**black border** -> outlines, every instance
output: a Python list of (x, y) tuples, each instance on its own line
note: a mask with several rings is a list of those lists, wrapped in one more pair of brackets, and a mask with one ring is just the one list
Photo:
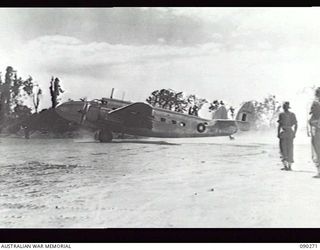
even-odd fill
[(0, 229), (0, 243), (28, 243), (32, 242), (39, 243), (47, 243), (51, 242), (58, 243), (316, 243), (320, 242), (320, 230), (307, 228), (297, 229), (272, 228), (268, 229), (257, 228), (247, 229), (242, 228), (218, 229), (205, 229), (201, 228), (197, 229), (183, 229), (179, 228), (173, 229), (141, 229), (137, 228), (131, 229), (116, 229)]
[(4, 0), (0, 2), (0, 7), (76, 7), (145, 7), (310, 7), (320, 5), (316, 0), (244, 0), (99, 0), (30, 0), (16, 0), (12, 1), (8, 0)]

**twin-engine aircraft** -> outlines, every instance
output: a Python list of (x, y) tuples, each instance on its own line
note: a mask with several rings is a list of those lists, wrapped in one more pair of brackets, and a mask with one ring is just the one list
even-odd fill
[[(149, 137), (172, 138), (195, 137), (203, 137), (230, 136), (238, 131), (239, 124), (241, 130), (249, 130), (249, 124), (246, 120), (240, 121), (225, 119), (215, 119), (209, 120), (194, 116), (163, 109), (154, 107), (148, 104), (140, 102), (133, 103), (109, 98), (104, 98), (98, 101), (70, 101), (62, 104), (56, 108), (56, 112), (65, 119), (92, 129), (98, 131), (97, 138), (100, 142), (110, 142), (113, 138), (113, 132), (116, 133)], [(245, 114), (245, 109), (241, 111)]]

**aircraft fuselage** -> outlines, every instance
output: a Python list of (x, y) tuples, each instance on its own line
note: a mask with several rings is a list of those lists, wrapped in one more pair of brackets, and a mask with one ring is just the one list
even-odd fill
[[(132, 103), (114, 99), (108, 99), (106, 98), (104, 103), (90, 102), (90, 106), (86, 113), (86, 118), (83, 125), (88, 127), (100, 129), (107, 127), (113, 132), (117, 132), (131, 135), (135, 135), (151, 137), (174, 138), (183, 137), (202, 137), (225, 136), (231, 135), (237, 132), (237, 126), (236, 121), (228, 120), (209, 120), (194, 116), (158, 108), (152, 107), (152, 115), (150, 118), (151, 127), (142, 126), (139, 118), (135, 118), (128, 121), (124, 122), (116, 117), (110, 115), (113, 110), (132, 104)], [(70, 121), (77, 123), (81, 120), (82, 115), (80, 111), (86, 103), (79, 101), (71, 101), (61, 105), (56, 109), (58, 114)]]

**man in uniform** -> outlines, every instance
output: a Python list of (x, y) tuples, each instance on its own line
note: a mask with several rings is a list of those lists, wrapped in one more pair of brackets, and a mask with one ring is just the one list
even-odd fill
[(283, 107), (284, 112), (280, 113), (279, 115), (278, 124), (279, 122), (278, 129), (278, 137), (280, 140), (280, 152), (282, 161), (284, 166), (285, 167), (280, 170), (291, 170), (291, 166), (294, 161), (293, 158), (293, 141), (295, 137), (297, 130), (298, 127), (296, 118), (295, 114), (289, 111), (290, 107), (290, 103), (288, 102), (284, 102)]
[(315, 92), (315, 99), (312, 104), (310, 112), (311, 117), (310, 118), (309, 122), (310, 128), (310, 132), (308, 129), (308, 136), (312, 135), (311, 136), (312, 154), (312, 159), (318, 171), (318, 174), (314, 177), (319, 178), (320, 178), (320, 87), (318, 87)]

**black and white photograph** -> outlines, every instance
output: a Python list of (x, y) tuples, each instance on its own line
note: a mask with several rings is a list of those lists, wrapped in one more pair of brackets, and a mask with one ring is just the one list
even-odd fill
[(50, 228), (61, 229), (102, 228), (320, 228), (320, 69), (320, 8), (220, 7), (117, 7), (113, 8), (0, 8), (0, 229)]

